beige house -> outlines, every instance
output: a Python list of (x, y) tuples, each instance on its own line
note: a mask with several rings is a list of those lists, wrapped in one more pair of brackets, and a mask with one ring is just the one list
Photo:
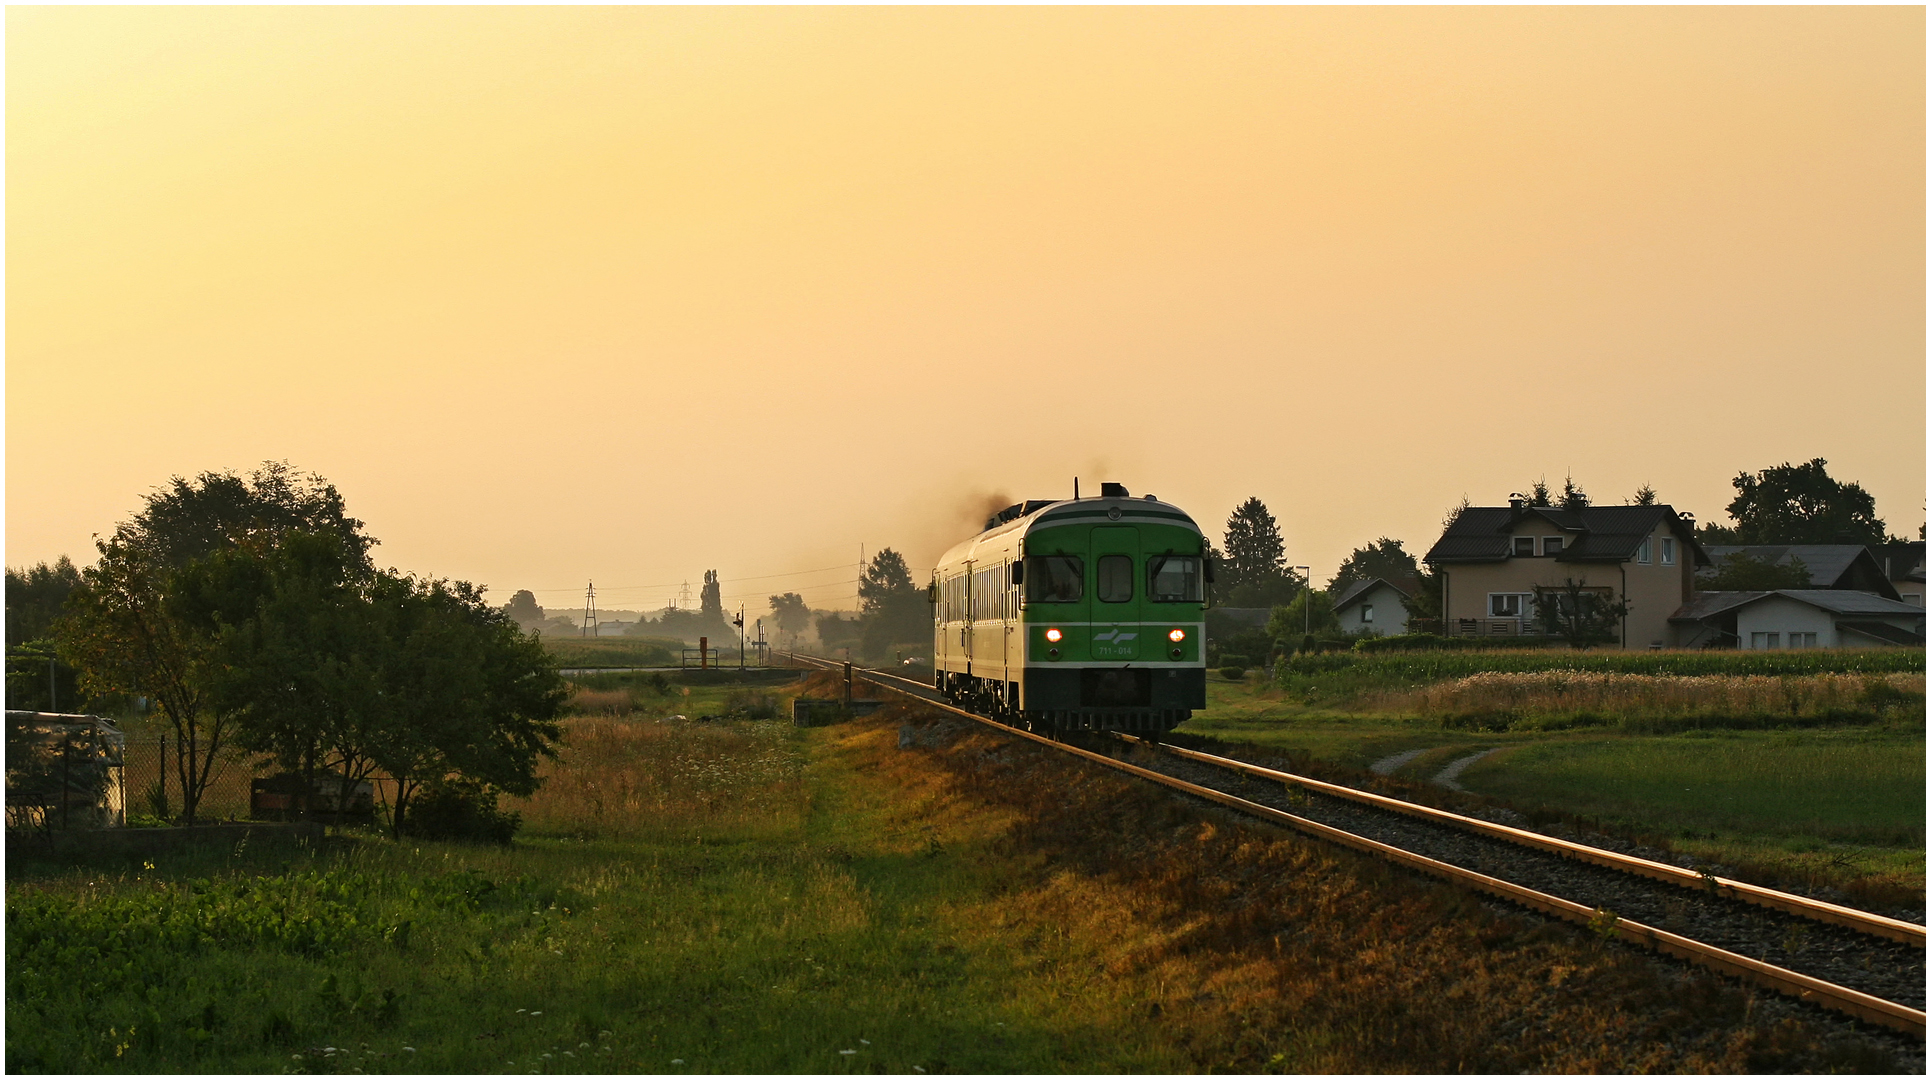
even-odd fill
[(1519, 498), (1506, 507), (1468, 507), (1459, 514), (1424, 558), (1441, 579), (1444, 632), (1453, 635), (1539, 634), (1533, 600), (1536, 587), (1559, 588), (1572, 580), (1593, 591), (1628, 600), (1629, 610), (1621, 622), (1618, 645), (1629, 650), (1662, 647), (1674, 642), (1670, 618), (1692, 598), (1694, 570), (1710, 561), (1696, 541), (1690, 524), (1668, 505), (1584, 507), (1578, 510), (1528, 506)]

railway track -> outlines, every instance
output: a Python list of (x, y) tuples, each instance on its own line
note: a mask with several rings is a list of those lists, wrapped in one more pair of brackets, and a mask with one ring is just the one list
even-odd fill
[[(1925, 1035), (1925, 926), (1416, 804), (1255, 764), (1118, 734), (1105, 753), (1019, 730), (952, 705), (928, 685), (887, 672), (854, 667), (852, 676), (998, 730), (1283, 826), (1385, 859), (1852, 1017), (1923, 1039)], [(841, 663), (795, 653), (794, 659), (809, 666), (839, 670)]]

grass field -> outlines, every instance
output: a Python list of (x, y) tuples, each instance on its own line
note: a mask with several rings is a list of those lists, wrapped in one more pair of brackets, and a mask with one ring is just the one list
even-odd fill
[(589, 638), (546, 635), (542, 639), (544, 646), (561, 667), (570, 668), (677, 666), (680, 662), (683, 641), (668, 638), (626, 637)]
[(1288, 694), (1305, 702), (1345, 702), (1364, 692), (1411, 689), (1482, 674), (1565, 671), (1662, 676), (1758, 676), (1775, 677), (1832, 674), (1875, 675), (1925, 673), (1925, 653), (1923, 649), (1743, 651), (1585, 651), (1537, 649), (1533, 650), (1312, 653), (1292, 657), (1278, 669), (1278, 683)]
[[(508, 849), (340, 837), (322, 850), (217, 849), (163, 858), (64, 862), (15, 854), (7, 881), (7, 1067), (13, 1071), (256, 1072), (1150, 1072), (1887, 1071), (1901, 1064), (1878, 1047), (1798, 1021), (1715, 979), (1662, 974), (1646, 959), (1583, 934), (1514, 916), (1375, 862), (1196, 808), (1108, 774), (1071, 766), (970, 723), (937, 720), (904, 705), (860, 721), (810, 730), (770, 721), (579, 717), (545, 790), (520, 804), (526, 834)], [(742, 687), (691, 687), (689, 713), (723, 712)]]
[[(1709, 676), (1701, 702), (1692, 678), (1588, 675), (1552, 689), (1540, 676), (1504, 676), (1522, 717), (1562, 720), (1595, 709), (1590, 724), (1499, 724), (1500, 730), (1464, 723), (1472, 698), (1493, 700), (1495, 688), (1467, 686), (1477, 675), (1419, 690), (1362, 692), (1341, 705), (1308, 703), (1293, 692), (1248, 682), (1210, 681), (1209, 707), (1179, 730), (1227, 743), (1247, 743), (1301, 757), (1357, 781), (1374, 762), (1409, 750), (1423, 752), (1393, 774), (1394, 779), (1422, 785), (1453, 760), (1481, 751), (1494, 750), (1457, 777), (1467, 791), (1533, 815), (1567, 815), (1618, 833), (1726, 865), (1742, 876), (1768, 884), (1830, 886), (1872, 904), (1923, 905), (1925, 752), (1922, 676)], [(1721, 706), (1761, 692), (1827, 704), (1836, 696), (1869, 698), (1868, 684), (1879, 679), (1897, 689), (1855, 723), (1813, 723), (1815, 711), (1776, 727), (1755, 713), (1740, 722)]]

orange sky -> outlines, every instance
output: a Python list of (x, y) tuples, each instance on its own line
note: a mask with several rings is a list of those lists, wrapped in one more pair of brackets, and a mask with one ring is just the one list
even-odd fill
[(1916, 535), (1925, 494), (1924, 10), (1920, 8), (1069, 9), (15, 8), (7, 9), (7, 564), (77, 557), (169, 476), (284, 459), (334, 480), (392, 564), (576, 604), (593, 576), (605, 608), (654, 606), (713, 566), (755, 611), (769, 592), (796, 588), (821, 607), (850, 594), (837, 567), (891, 544), (925, 567), (994, 493), (1037, 499), (1109, 478), (1180, 503), (1216, 534), (1237, 501), (1259, 494), (1280, 518), (1290, 558), (1328, 576), (1350, 548), (1385, 534), (1425, 551), (1452, 502), (1496, 503), (1542, 474), (1618, 503), (1644, 481), (1703, 520), (1721, 518), (1735, 472), (1818, 456), (1871, 490), (1894, 533)]

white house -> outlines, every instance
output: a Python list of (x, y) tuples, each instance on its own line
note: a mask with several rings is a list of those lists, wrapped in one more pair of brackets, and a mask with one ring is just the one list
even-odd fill
[(1380, 578), (1370, 578), (1349, 584), (1334, 600), (1334, 609), (1343, 633), (1354, 634), (1371, 632), (1382, 635), (1396, 635), (1406, 633), (1408, 614), (1404, 601), (1411, 595), (1398, 586)]
[(1825, 589), (1699, 593), (1670, 618), (1678, 647), (1730, 647), (1749, 649), (1920, 647), (1925, 646), (1926, 609), (1862, 591)]

